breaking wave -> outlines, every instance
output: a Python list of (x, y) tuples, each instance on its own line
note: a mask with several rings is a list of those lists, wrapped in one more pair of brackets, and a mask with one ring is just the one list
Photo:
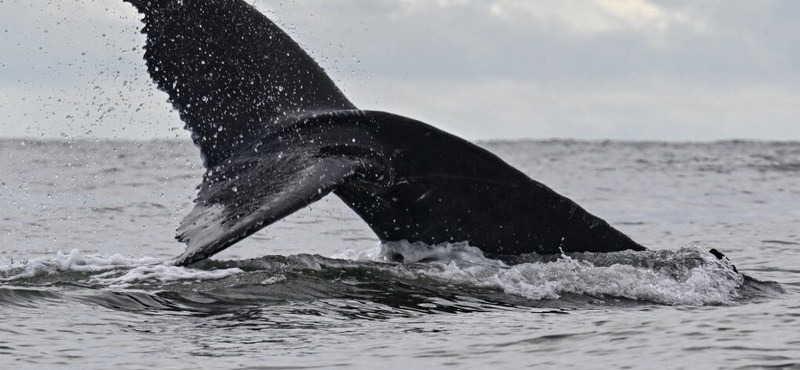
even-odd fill
[(222, 261), (208, 260), (189, 268), (172, 266), (171, 260), (145, 256), (101, 255), (83, 254), (79, 250), (20, 261), (0, 259), (0, 305), (36, 305), (51, 298), (94, 303), (108, 308), (141, 311), (211, 312), (248, 305), (282, 305), (317, 301), (352, 300), (394, 312), (450, 312), (483, 310), (511, 306), (581, 309), (585, 307), (653, 304), (670, 305), (730, 305), (779, 295), (783, 291), (778, 284), (761, 282), (735, 272), (729, 261), (719, 259), (697, 247), (689, 247), (674, 251), (630, 251), (611, 253), (580, 253), (552, 256), (527, 255), (496, 259), (486, 258), (479, 249), (463, 244), (428, 245), (396, 242), (380, 244), (367, 250), (346, 251), (328, 258), (313, 255), (271, 256), (247, 260)]

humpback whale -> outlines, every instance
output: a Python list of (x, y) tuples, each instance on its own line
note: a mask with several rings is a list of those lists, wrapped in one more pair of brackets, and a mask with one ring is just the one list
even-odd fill
[(178, 226), (176, 238), (187, 245), (185, 252), (176, 258), (176, 265), (189, 265), (214, 255), (265, 227), (330, 194), (337, 196), (368, 224), (382, 242), (402, 240), (425, 243), (466, 242), (490, 256), (529, 253), (605, 252), (646, 249), (605, 221), (474, 144), (419, 121), (386, 112), (358, 110), (316, 62), (278, 26), (244, 0), (127, 0), (142, 14), (146, 39), (144, 56), (149, 74), (179, 113), (199, 150), (206, 170), (193, 208)]

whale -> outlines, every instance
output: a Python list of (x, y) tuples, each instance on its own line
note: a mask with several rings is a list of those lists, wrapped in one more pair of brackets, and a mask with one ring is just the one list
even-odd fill
[(165, 91), (200, 152), (205, 170), (193, 208), (177, 227), (177, 239), (187, 245), (185, 251), (174, 260), (176, 265), (187, 266), (208, 258), (289, 215), (329, 195), (337, 196), (369, 225), (380, 240), (432, 244), (463, 242), (480, 249), (487, 256), (645, 250), (640, 244), (564, 196), (503, 161), (498, 156), (466, 140), (419, 121), (392, 113), (358, 109), (304, 49), (264, 14), (243, 0), (127, 0), (142, 16), (147, 72), (160, 90)]

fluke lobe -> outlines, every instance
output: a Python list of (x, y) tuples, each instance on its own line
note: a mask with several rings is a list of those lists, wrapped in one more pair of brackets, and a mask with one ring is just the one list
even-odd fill
[(358, 110), (307, 53), (274, 23), (243, 0), (127, 0), (143, 14), (144, 32), (147, 36), (145, 58), (150, 76), (169, 96), (201, 152), (206, 170), (195, 207), (179, 226), (177, 238), (188, 246), (185, 252), (177, 258), (177, 265), (188, 265), (211, 256), (332, 192), (363, 218), (382, 241), (405, 240), (432, 244), (465, 241), (491, 256), (522, 253), (599, 252), (645, 249), (604, 221), (472, 143), (415, 120), (389, 113)]

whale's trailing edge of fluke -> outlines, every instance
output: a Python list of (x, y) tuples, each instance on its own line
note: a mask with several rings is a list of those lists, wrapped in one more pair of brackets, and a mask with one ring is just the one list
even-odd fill
[(150, 75), (179, 112), (203, 156), (207, 170), (193, 210), (178, 227), (178, 239), (187, 244), (187, 249), (175, 262), (183, 266), (205, 259), (276, 221), (333, 192), (345, 201), (384, 241), (403, 240), (434, 243), (467, 241), (489, 255), (591, 251), (596, 252), (645, 249), (628, 237), (568, 199), (533, 180), (489, 152), (466, 141), (418, 121), (388, 113), (357, 110), (316, 63), (285, 32), (243, 0), (128, 0), (143, 14), (147, 38), (145, 57)]

